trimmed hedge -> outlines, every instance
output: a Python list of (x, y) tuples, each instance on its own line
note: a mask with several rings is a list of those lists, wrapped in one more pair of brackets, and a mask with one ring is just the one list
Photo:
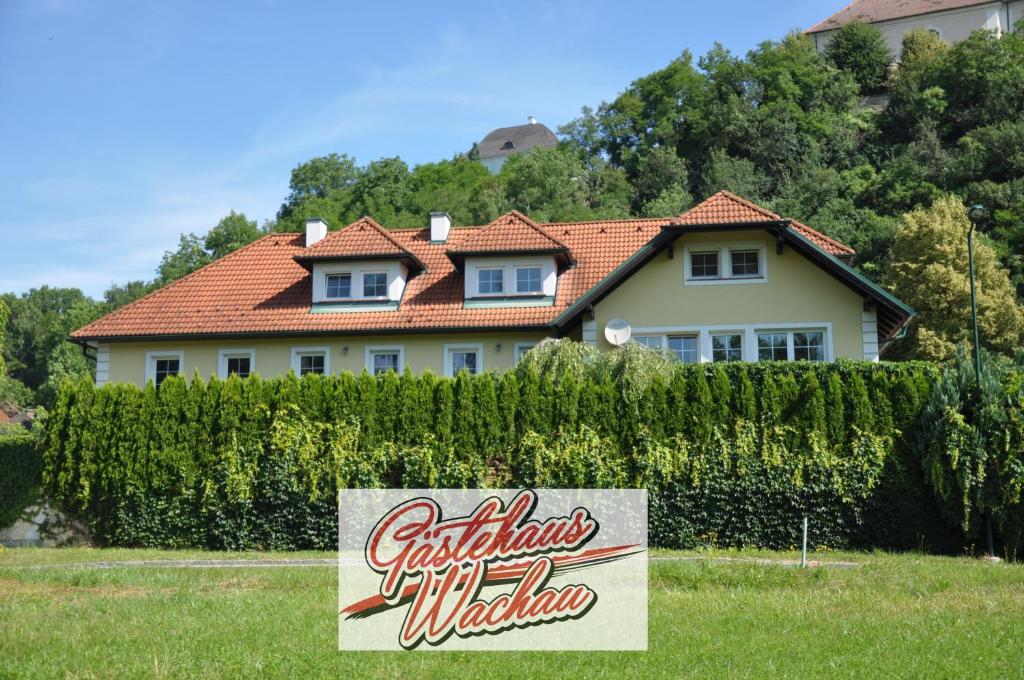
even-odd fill
[(37, 437), (20, 427), (0, 431), (0, 528), (7, 527), (16, 520), (27, 505), (32, 502), (39, 493), (42, 483), (42, 456), (37, 449)]
[(578, 343), (548, 343), (531, 352), (515, 371), (452, 379), (402, 374), (263, 379), (169, 379), (159, 388), (65, 382), (46, 422), (45, 481), (49, 494), (88, 523), (98, 541), (116, 545), (232, 549), (332, 549), (336, 544), (336, 491), (348, 487), (647, 487), (651, 494), (651, 544), (681, 548), (702, 545), (788, 547), (797, 545), (802, 516), (810, 516), (812, 542), (819, 547), (927, 548), (946, 552), (963, 546), (963, 533), (939, 511), (937, 496), (926, 487), (920, 455), (909, 440), (939, 372), (927, 363), (773, 363), (684, 366), (637, 347), (601, 355)]

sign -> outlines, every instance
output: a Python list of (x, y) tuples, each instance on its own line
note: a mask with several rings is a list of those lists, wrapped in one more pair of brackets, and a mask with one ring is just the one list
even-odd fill
[(647, 500), (646, 490), (367, 490), (342, 490), (339, 500), (339, 649), (350, 650), (645, 650), (647, 645)]

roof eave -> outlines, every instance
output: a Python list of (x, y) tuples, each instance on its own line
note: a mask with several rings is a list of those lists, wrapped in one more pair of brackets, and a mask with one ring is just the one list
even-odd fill
[(536, 249), (518, 249), (471, 251), (448, 250), (446, 255), (458, 271), (462, 271), (466, 257), (503, 257), (526, 256), (540, 256), (549, 255), (553, 256), (565, 267), (574, 267), (576, 263), (569, 248)]
[(426, 271), (426, 265), (414, 254), (407, 251), (403, 254), (387, 253), (353, 254), (343, 255), (294, 255), (293, 259), (308, 270), (312, 269), (310, 265), (317, 263), (335, 261), (339, 262), (369, 260), (399, 260), (406, 264), (411, 270), (420, 271)]

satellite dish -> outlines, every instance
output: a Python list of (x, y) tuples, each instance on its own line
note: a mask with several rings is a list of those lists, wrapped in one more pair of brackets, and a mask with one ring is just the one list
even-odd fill
[(604, 333), (608, 342), (616, 346), (621, 346), (628, 342), (631, 336), (631, 326), (626, 320), (616, 318), (609, 321), (606, 325)]

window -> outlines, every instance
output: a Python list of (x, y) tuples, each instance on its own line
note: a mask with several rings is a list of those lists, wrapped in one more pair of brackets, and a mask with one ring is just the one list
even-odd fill
[(472, 374), (481, 373), (483, 369), (482, 360), (483, 350), (481, 344), (472, 344), (470, 345), (445, 345), (445, 374), (449, 376), (456, 376), (461, 370), (465, 370)]
[(825, 361), (824, 337), (824, 333), (820, 331), (814, 331), (810, 332), (793, 332), (793, 355), (795, 360), (821, 361)]
[(255, 350), (251, 349), (225, 349), (218, 352), (218, 376), (225, 379), (233, 374), (243, 378), (248, 377), (254, 370), (255, 358), (254, 360)]
[(691, 278), (717, 278), (719, 274), (718, 262), (719, 254), (717, 250), (712, 252), (695, 252), (690, 254), (691, 266)]
[(363, 296), (368, 298), (381, 297), (387, 297), (388, 293), (387, 286), (387, 274), (383, 272), (375, 272), (373, 273), (365, 273), (363, 276)]
[(296, 375), (303, 376), (309, 374), (325, 374), (329, 373), (329, 347), (298, 347), (292, 348), (291, 367)]
[(731, 250), (732, 277), (756, 277), (760, 275), (759, 260), (759, 250)]
[(526, 267), (516, 269), (516, 289), (517, 293), (538, 293), (542, 292), (542, 276), (540, 267)]
[(167, 378), (171, 376), (181, 375), (183, 370), (183, 352), (177, 351), (146, 352), (146, 363), (145, 378), (147, 382), (151, 379), (157, 387)]
[(684, 363), (698, 363), (699, 359), (698, 344), (698, 340), (697, 336), (688, 335), (690, 336), (669, 336), (667, 339), (668, 348), (676, 357), (680, 361)]
[(404, 348), (401, 346), (389, 346), (385, 347), (366, 347), (365, 364), (366, 370), (374, 375), (378, 375), (392, 371), (398, 372), (404, 369)]
[(503, 269), (482, 269), (478, 271), (479, 293), (484, 295), (499, 294), (503, 293)]
[(788, 334), (784, 332), (767, 332), (763, 333), (759, 332), (757, 335), (758, 353), (758, 361), (783, 361), (788, 359)]
[(336, 299), (351, 298), (351, 274), (347, 273), (340, 274), (330, 274), (326, 275), (326, 297)]
[(632, 340), (643, 347), (657, 351), (661, 351), (662, 347), (662, 336), (637, 335), (632, 337)]
[(716, 334), (711, 336), (712, 344), (712, 361), (717, 362), (739, 361), (742, 360), (742, 334)]
[(180, 375), (180, 361), (176, 358), (157, 358), (155, 361), (155, 383), (158, 387), (167, 377)]
[(525, 342), (516, 343), (514, 347), (514, 363), (518, 363), (528, 351), (532, 350), (536, 346), (535, 343)]

